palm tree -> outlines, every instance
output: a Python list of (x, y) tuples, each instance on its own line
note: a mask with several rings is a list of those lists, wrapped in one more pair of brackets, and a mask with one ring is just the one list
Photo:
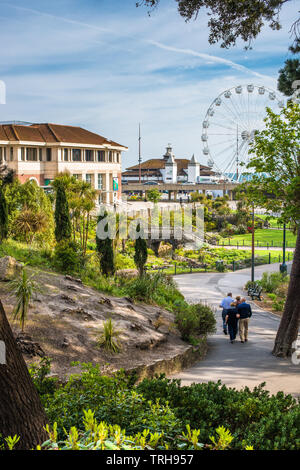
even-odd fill
[(24, 332), (24, 329), (30, 302), (34, 293), (38, 290), (36, 283), (32, 278), (32, 276), (28, 276), (28, 274), (24, 267), (20, 276), (12, 281), (11, 282), (11, 291), (15, 294), (17, 302), (13, 310), (13, 319), (19, 319), (22, 333)]

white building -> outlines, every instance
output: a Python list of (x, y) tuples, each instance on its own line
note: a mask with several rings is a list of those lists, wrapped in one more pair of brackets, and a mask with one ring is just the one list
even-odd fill
[[(141, 182), (153, 181), (163, 183), (195, 183), (201, 181), (201, 178), (208, 180), (215, 175), (214, 171), (210, 168), (199, 163), (193, 154), (191, 160), (183, 158), (177, 159), (173, 153), (171, 144), (168, 144), (166, 151), (162, 158), (153, 158), (141, 163)], [(134, 165), (122, 173), (122, 179), (130, 184), (131, 183), (139, 183), (139, 165)]]

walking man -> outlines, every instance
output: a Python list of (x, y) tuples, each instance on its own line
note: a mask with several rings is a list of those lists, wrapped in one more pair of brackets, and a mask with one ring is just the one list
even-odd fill
[(222, 309), (223, 330), (223, 331), (226, 336), (227, 334), (226, 312), (229, 308), (230, 310), (231, 303), (234, 302), (233, 297), (232, 299), (232, 294), (231, 292), (227, 294), (227, 295), (222, 301), (220, 305), (220, 306)]
[(249, 320), (252, 315), (252, 312), (250, 304), (247, 304), (245, 298), (241, 298), (241, 303), (237, 306), (237, 310), (239, 315), (239, 332), (241, 343), (247, 342), (248, 340), (248, 330)]

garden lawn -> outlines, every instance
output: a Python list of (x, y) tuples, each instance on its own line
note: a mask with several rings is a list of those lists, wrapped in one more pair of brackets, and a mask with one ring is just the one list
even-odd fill
[[(257, 229), (255, 232), (255, 246), (267, 246), (282, 247), (283, 243), (283, 230), (269, 229)], [(239, 246), (251, 246), (252, 238), (251, 232), (246, 234), (238, 235), (234, 235), (233, 237), (229, 237), (219, 240), (220, 247), (224, 242), (224, 245), (235, 245), (239, 244)], [(287, 247), (295, 247), (296, 237), (291, 230), (286, 230), (286, 237)]]

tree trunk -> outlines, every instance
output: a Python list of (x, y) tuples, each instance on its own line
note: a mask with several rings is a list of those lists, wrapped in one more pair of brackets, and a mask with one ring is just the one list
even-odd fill
[(5, 342), (6, 356), (6, 364), (0, 363), (0, 433), (3, 438), (16, 435), (21, 437), (16, 449), (32, 449), (49, 438), (43, 427), (47, 424), (47, 418), (43, 408), (37, 391), (33, 383), (20, 350), (15, 340), (1, 301), (0, 299), (0, 341)]
[(272, 354), (279, 357), (287, 357), (291, 355), (292, 351), (292, 343), (297, 339), (300, 321), (300, 296), (299, 292), (300, 288), (300, 227), (298, 230), (296, 245), (290, 278), (288, 292), (283, 314), (281, 320), (275, 341), (274, 348)]

